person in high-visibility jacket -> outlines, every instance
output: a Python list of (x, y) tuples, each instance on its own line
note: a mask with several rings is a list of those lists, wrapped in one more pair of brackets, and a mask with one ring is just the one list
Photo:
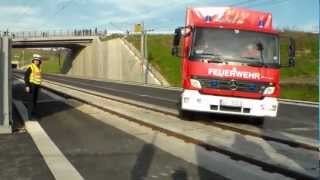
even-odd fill
[(37, 101), (41, 83), (42, 81), (41, 67), (40, 67), (42, 59), (42, 57), (41, 56), (37, 54), (33, 54), (33, 56), (32, 63), (29, 65), (27, 70), (26, 70), (24, 78), (25, 82), (25, 91), (29, 94), (31, 94), (31, 100), (29, 108), (29, 115), (33, 115), (35, 112), (36, 107), (37, 105)]

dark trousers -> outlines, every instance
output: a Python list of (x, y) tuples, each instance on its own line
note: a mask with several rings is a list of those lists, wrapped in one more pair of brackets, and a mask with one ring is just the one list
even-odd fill
[(30, 115), (34, 114), (37, 106), (38, 95), (40, 90), (40, 86), (32, 83), (30, 85), (30, 97), (29, 114), (30, 112), (29, 116)]

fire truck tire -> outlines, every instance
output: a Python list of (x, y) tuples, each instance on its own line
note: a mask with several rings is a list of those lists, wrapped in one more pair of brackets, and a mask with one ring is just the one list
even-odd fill
[(263, 126), (265, 119), (265, 117), (255, 117), (251, 119), (253, 124), (257, 126)]
[(194, 112), (190, 111), (188, 111), (180, 109), (179, 112), (179, 117), (184, 120), (191, 121), (195, 120), (194, 119)]

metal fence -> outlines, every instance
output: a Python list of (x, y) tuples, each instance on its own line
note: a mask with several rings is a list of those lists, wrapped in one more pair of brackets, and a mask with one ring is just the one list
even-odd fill
[(83, 36), (98, 36), (102, 37), (107, 35), (107, 33), (108, 33), (106, 29), (101, 30), (95, 29), (75, 29), (71, 30), (60, 30), (40, 31), (15, 31), (17, 32), (1, 31), (0, 29), (0, 36), (4, 36), (13, 38), (39, 38), (44, 37), (42, 38), (53, 37), (60, 37)]
[(12, 120), (11, 109), (11, 102), (12, 98), (11, 91), (11, 74), (12, 76), (11, 70), (10, 55), (11, 45), (11, 41), (9, 37), (0, 37), (0, 133), (9, 133), (11, 132), (10, 123)]

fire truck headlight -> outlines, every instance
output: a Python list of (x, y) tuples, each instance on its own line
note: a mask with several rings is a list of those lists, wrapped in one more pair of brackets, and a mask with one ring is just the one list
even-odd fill
[(195, 79), (190, 79), (190, 81), (191, 85), (195, 88), (197, 88), (201, 89), (202, 87), (200, 81)]
[(274, 93), (275, 89), (275, 87), (273, 86), (269, 87), (268, 87), (264, 90), (263, 94), (266, 95), (270, 95)]
[(190, 99), (189, 97), (184, 97), (183, 100), (184, 103), (189, 103)]

